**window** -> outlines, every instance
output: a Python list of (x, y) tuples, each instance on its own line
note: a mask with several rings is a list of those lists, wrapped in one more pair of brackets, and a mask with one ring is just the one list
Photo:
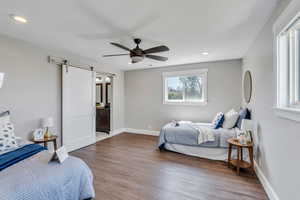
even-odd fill
[(164, 97), (164, 103), (167, 104), (190, 104), (188, 105), (198, 104), (202, 105), (207, 103), (207, 69), (200, 70), (193, 70), (187, 71), (169, 72), (163, 73)]
[(278, 83), (277, 87), (278, 91), (278, 107), (295, 107), (300, 108), (300, 83), (299, 56), (300, 50), (299, 52), (300, 42), (300, 21), (298, 17), (292, 21), (277, 37), (277, 47), (278, 69)]
[[(288, 22), (284, 28), (276, 32), (276, 24), (274, 25), (274, 29), (276, 36), (276, 48), (277, 63), (276, 67), (277, 77), (277, 93), (276, 106), (277, 110), (281, 110), (281, 112), (278, 111), (281, 116), (295, 120), (300, 120), (300, 116), (295, 118), (295, 113), (300, 112), (300, 13), (290, 21)], [(288, 112), (293, 112), (293, 115), (288, 114)], [(280, 20), (278, 24), (283, 23)]]

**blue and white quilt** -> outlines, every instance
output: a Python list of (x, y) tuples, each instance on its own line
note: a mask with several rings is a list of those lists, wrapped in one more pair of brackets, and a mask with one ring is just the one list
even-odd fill
[[(24, 147), (8, 153), (0, 155), (0, 167), (2, 163), (2, 171), (0, 171), (0, 200), (81, 200), (95, 197), (95, 193), (93, 185), (93, 176), (91, 171), (89, 168), (81, 159), (71, 156), (62, 163), (54, 162), (48, 162), (52, 156), (48, 151), (44, 151), (36, 146), (31, 146), (25, 145)], [(24, 159), (18, 158), (18, 155), (24, 157)], [(11, 157), (7, 155), (11, 153)]]

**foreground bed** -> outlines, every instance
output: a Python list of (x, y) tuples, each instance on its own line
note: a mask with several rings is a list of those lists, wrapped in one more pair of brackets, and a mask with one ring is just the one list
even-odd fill
[[(37, 153), (4, 169), (0, 172), (0, 200), (75, 200), (90, 199), (95, 197), (95, 194), (93, 186), (93, 177), (90, 169), (81, 159), (74, 157), (69, 157), (61, 164), (57, 162), (49, 162), (52, 155), (46, 151), (42, 151)], [(9, 162), (14, 162), (14, 159)]]

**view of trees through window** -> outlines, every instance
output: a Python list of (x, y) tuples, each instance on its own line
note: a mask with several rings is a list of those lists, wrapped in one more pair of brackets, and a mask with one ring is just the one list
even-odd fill
[(179, 77), (168, 77), (167, 79), (168, 93), (168, 100), (172, 100), (191, 101), (201, 101), (203, 98), (203, 93), (202, 82), (201, 77), (197, 76), (181, 76)]

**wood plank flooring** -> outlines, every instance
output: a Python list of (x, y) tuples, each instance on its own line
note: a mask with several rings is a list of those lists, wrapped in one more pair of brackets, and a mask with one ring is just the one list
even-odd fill
[(158, 137), (142, 135), (123, 133), (119, 135), (99, 142), (95, 144), (71, 153), (74, 156), (80, 157), (89, 165), (93, 172), (97, 200), (200, 200), (242, 200), (259, 199), (261, 200), (268, 199), (260, 183), (256, 177), (248, 173), (241, 172), (241, 176), (237, 176), (234, 170), (228, 168), (226, 163), (193, 157), (166, 151), (160, 152), (156, 147)]

